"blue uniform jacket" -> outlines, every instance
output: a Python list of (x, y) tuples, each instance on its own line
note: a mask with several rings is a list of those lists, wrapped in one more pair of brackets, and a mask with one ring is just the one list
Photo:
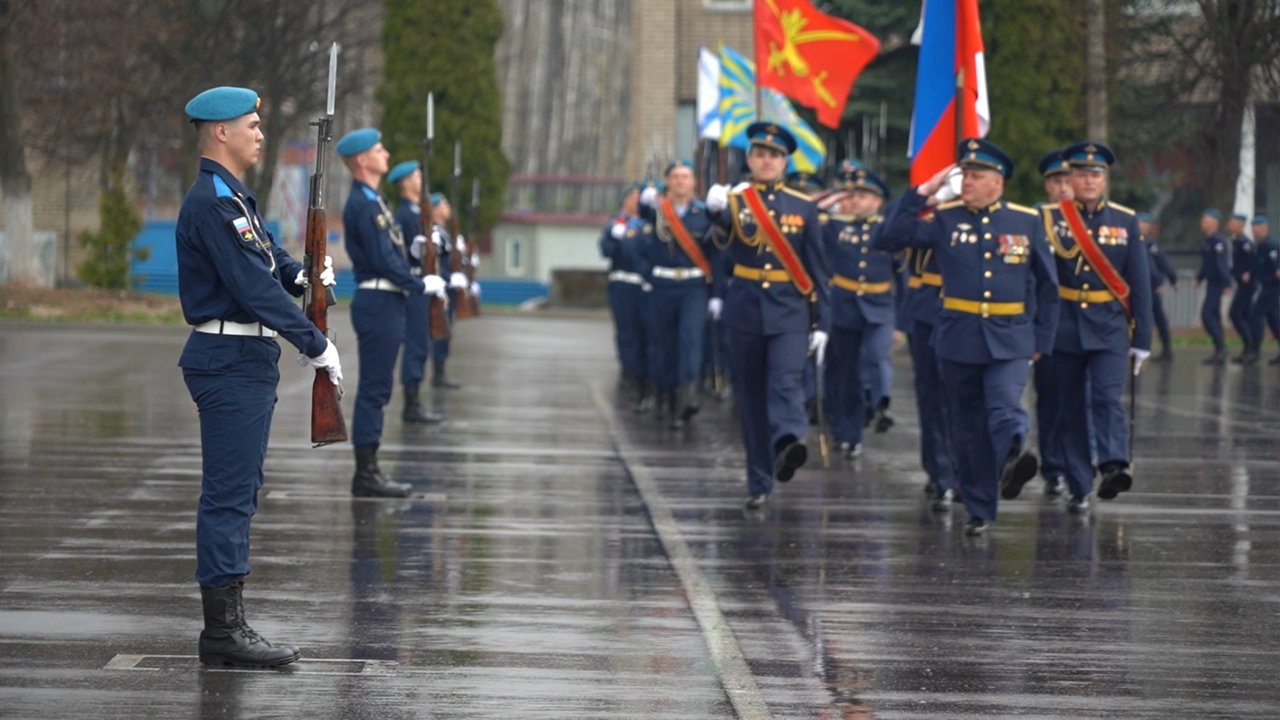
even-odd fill
[[(1257, 256), (1253, 240), (1246, 236), (1242, 235), (1232, 240), (1231, 275), (1237, 284), (1248, 284), (1254, 281), (1254, 273)], [(1243, 278), (1246, 274), (1250, 275), (1248, 282)]]
[(1178, 278), (1176, 269), (1168, 257), (1159, 247), (1155, 238), (1143, 238), (1148, 242), (1149, 260), (1149, 267), (1151, 275), (1151, 285), (1153, 289), (1160, 287), (1167, 281), (1172, 284), (1177, 282)]
[[(647, 279), (649, 273), (649, 267), (642, 251), (645, 241), (644, 237), (651, 232), (652, 226), (636, 218), (632, 218), (619, 213), (606, 225), (599, 241), (601, 255), (610, 259), (610, 272), (622, 272), (635, 273)], [(626, 233), (622, 239), (614, 238), (612, 232), (613, 228), (618, 222), (626, 225)]]
[(1205, 238), (1200, 249), (1201, 259), (1201, 264), (1197, 274), (1197, 280), (1203, 281), (1209, 286), (1220, 290), (1231, 286), (1232, 282), (1227, 259), (1227, 244), (1220, 234), (1216, 233)]
[(195, 326), (211, 320), (261, 324), (278, 332), (304, 354), (314, 358), (324, 351), (328, 343), (290, 296), (300, 296), (304, 290), (293, 282), (303, 267), (276, 244), (257, 212), (255, 196), (223, 166), (208, 158), (202, 158), (197, 178), (185, 196), (176, 227), (176, 246), (180, 299), (186, 323)]
[[(792, 282), (763, 282), (731, 276), (725, 284), (713, 286), (713, 292), (723, 293), (724, 305), (722, 319), (726, 326), (744, 332), (765, 336), (810, 330), (810, 298), (801, 295)], [(822, 241), (822, 233), (816, 207), (808, 197), (779, 183), (756, 183), (756, 188), (770, 215), (790, 244), (814, 283), (814, 311), (818, 329), (830, 332), (829, 283), (829, 272)], [(728, 208), (712, 215), (712, 220), (726, 236), (722, 250), (730, 273), (737, 264), (755, 270), (784, 270), (784, 265), (772, 251), (763, 231), (757, 224), (740, 193), (730, 191)]]
[[(900, 310), (903, 321), (903, 330), (908, 329), (910, 325), (909, 321), (917, 321), (930, 325), (936, 325), (940, 306), (941, 285), (936, 283), (940, 277), (940, 273), (934, 251), (930, 248), (909, 248), (905, 254), (904, 264), (907, 274), (907, 288), (904, 292)], [(934, 217), (931, 212), (922, 222), (929, 223), (934, 222)]]
[(419, 235), (423, 234), (421, 223), (420, 207), (418, 203), (407, 199), (402, 199), (395, 212), (394, 216), (402, 236), (406, 241), (404, 245), (406, 262), (410, 265), (411, 275), (422, 276), (421, 259), (413, 258), (409, 250), (412, 239)]
[(934, 342), (940, 359), (973, 364), (1032, 357), (1035, 352), (1051, 353), (1058, 316), (1057, 276), (1039, 214), (1030, 208), (999, 201), (972, 211), (959, 200), (936, 207), (933, 222), (922, 222), (919, 216), (928, 200), (913, 189), (903, 196), (888, 218), (884, 232), (875, 238), (875, 247), (896, 251), (909, 247), (933, 251), (942, 280), (944, 296), (976, 303), (1024, 303), (1024, 313), (1013, 315), (988, 315), (943, 307), (939, 310)]
[[(857, 330), (868, 324), (880, 325), (894, 322), (896, 298), (899, 288), (899, 273), (894, 254), (872, 248), (872, 239), (884, 230), (884, 217), (878, 214), (867, 219), (844, 215), (823, 215), (823, 240), (832, 277), (830, 287), (832, 326)], [(847, 288), (849, 282), (860, 284), (861, 291)], [(869, 289), (865, 285), (876, 286)]]
[(1280, 286), (1280, 280), (1276, 274), (1280, 269), (1280, 245), (1268, 236), (1257, 242), (1257, 263), (1255, 267), (1255, 274), (1258, 281), (1265, 287), (1273, 287)]
[[(660, 210), (655, 210), (654, 221), (650, 231), (640, 236), (639, 250), (647, 270), (646, 278), (655, 289), (681, 286), (693, 281), (672, 279), (652, 276), (652, 267), (681, 268), (693, 268), (698, 266), (684, 251), (672, 232), (666, 228), (666, 222)], [(717, 250), (713, 242), (716, 230), (712, 223), (705, 205), (700, 201), (692, 199), (681, 218), (691, 238), (698, 244), (712, 269), (713, 277), (715, 272), (715, 257)], [(711, 283), (715, 277), (698, 279), (705, 283)]]
[(344, 209), (343, 220), (347, 251), (352, 262), (356, 282), (382, 278), (392, 282), (407, 292), (421, 294), (424, 290), (423, 281), (412, 274), (407, 260), (403, 236), (395, 218), (375, 190), (358, 180), (354, 180)]
[[(1132, 340), (1129, 317), (1119, 301), (1091, 302), (1065, 297), (1061, 306), (1055, 349), (1075, 353), (1108, 349), (1125, 351), (1130, 345), (1143, 350), (1151, 348), (1153, 322), (1151, 283), (1147, 249), (1143, 246), (1135, 212), (1128, 208), (1103, 199), (1093, 212), (1076, 203), (1086, 228), (1102, 252), (1129, 287), (1129, 302), (1133, 320)], [(1058, 279), (1062, 288), (1088, 292), (1108, 290), (1100, 276), (1087, 260), (1057, 206), (1042, 207), (1049, 240), (1056, 258)]]

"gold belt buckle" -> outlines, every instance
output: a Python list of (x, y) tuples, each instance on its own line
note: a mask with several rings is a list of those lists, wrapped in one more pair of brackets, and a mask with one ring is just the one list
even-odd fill
[(1087, 291), (1082, 289), (1077, 290), (1078, 297), (1077, 301), (1083, 303), (1087, 302)]
[(989, 317), (990, 311), (990, 306), (988, 302), (984, 301), (979, 303), (979, 309), (980, 315), (984, 318)]
[(866, 283), (859, 283), (856, 293), (859, 296), (864, 296), (866, 291), (865, 289)]

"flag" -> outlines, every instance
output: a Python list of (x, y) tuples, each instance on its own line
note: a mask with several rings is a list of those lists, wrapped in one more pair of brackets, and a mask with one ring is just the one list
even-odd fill
[(728, 46), (722, 45), (720, 53), (720, 92), (721, 146), (748, 149), (749, 142), (745, 132), (748, 126), (758, 120), (774, 122), (786, 128), (797, 140), (797, 153), (792, 157), (798, 170), (812, 173), (818, 170), (825, 156), (825, 146), (813, 129), (801, 119), (785, 96), (770, 88), (761, 88), (761, 107), (758, 114), (755, 102), (755, 68), (751, 62)]
[(719, 112), (720, 96), (720, 62), (715, 53), (704, 47), (699, 47), (698, 56), (698, 79), (696, 105), (698, 138), (703, 139), (718, 140), (721, 133), (721, 125)]
[(756, 67), (761, 68), (759, 81), (762, 87), (770, 87), (816, 111), (818, 122), (832, 128), (838, 128), (851, 89), (858, 75), (878, 54), (880, 43), (873, 35), (853, 23), (820, 12), (807, 0), (754, 0), (753, 14)]
[[(922, 39), (909, 144), (909, 155), (912, 159), (910, 178), (913, 185), (921, 184), (954, 161), (957, 142), (964, 137), (985, 137), (989, 129), (990, 115), (983, 55), (984, 49), (978, 12), (978, 0), (925, 0), (922, 12)], [(960, 102), (961, 133), (957, 136), (957, 98)]]

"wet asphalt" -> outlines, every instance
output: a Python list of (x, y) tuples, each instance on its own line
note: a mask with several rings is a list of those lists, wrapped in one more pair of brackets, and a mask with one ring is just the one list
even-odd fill
[[(1137, 395), (1135, 490), (1079, 519), (1033, 481), (983, 539), (963, 536), (964, 510), (933, 514), (922, 491), (908, 361), (897, 354), (894, 429), (868, 438), (864, 458), (823, 469), (817, 456), (758, 513), (746, 513), (743, 462), (731, 403), (708, 399), (690, 428), (673, 432), (651, 415), (635, 416), (619, 394), (609, 321), (605, 315), (488, 315), (457, 326), (450, 372), (464, 387), (430, 395), (447, 423), (425, 427), (401, 425), (399, 392), (389, 405), (381, 465), (417, 492), (404, 501), (353, 500), (347, 495), (353, 462), (349, 445), (313, 449), (306, 443), (310, 378), (287, 345), (246, 593), (249, 620), (266, 637), (300, 645), (304, 660), (277, 671), (200, 668), (194, 655), (202, 618), (194, 571), (194, 514), (201, 468), (197, 416), (175, 364), (186, 329), (0, 323), (0, 718), (1170, 718), (1273, 718), (1279, 716), (1280, 588), (1280, 367), (1201, 367), (1196, 348), (1143, 372)], [(348, 418), (358, 373), (349, 322), (342, 311), (333, 314), (348, 380)]]

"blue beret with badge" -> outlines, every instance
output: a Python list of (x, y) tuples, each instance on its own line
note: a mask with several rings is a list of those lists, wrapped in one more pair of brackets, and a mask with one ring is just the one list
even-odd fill
[(771, 122), (757, 122), (748, 126), (746, 131), (750, 145), (757, 145), (770, 148), (789, 156), (797, 149), (797, 142), (793, 136), (785, 127)]
[(440, 205), (445, 199), (445, 195), (441, 192), (434, 192), (430, 194), (430, 200), (432, 205), (435, 206)]
[(381, 134), (376, 128), (368, 127), (350, 131), (337, 142), (335, 149), (338, 154), (343, 157), (349, 157), (357, 155), (370, 149), (380, 142)]
[(1233, 213), (1231, 217), (1233, 220), (1237, 220), (1241, 222), (1244, 222), (1248, 220), (1248, 218), (1245, 214), (1241, 213)]
[(1267, 216), (1263, 214), (1256, 214), (1252, 220), (1252, 225), (1257, 225), (1266, 224), (1268, 221)]
[(1041, 175), (1046, 179), (1055, 175), (1068, 173), (1070, 169), (1062, 150), (1057, 149), (1043, 155), (1038, 164), (1038, 169)]
[(1154, 216), (1150, 213), (1144, 212), (1140, 212), (1136, 214), (1137, 220), (1141, 222), (1152, 223), (1154, 222)]
[(667, 165), (663, 172), (663, 176), (666, 177), (674, 170), (681, 167), (693, 169), (693, 165), (686, 159), (678, 159), (673, 161)]
[(962, 168), (974, 168), (994, 170), (1001, 173), (1006, 179), (1012, 177), (1014, 169), (1014, 161), (1000, 148), (993, 143), (981, 138), (968, 138), (958, 143), (956, 163)]
[(1221, 212), (1216, 209), (1212, 208), (1208, 208), (1203, 212), (1203, 216), (1210, 217), (1215, 219), (1221, 221), (1223, 217)]
[(388, 183), (395, 184), (410, 176), (419, 166), (419, 161), (415, 160), (408, 160), (393, 166), (387, 176)]
[(223, 86), (209, 89), (198, 94), (185, 105), (185, 112), (193, 122), (230, 120), (256, 111), (260, 105), (260, 98), (255, 91), (245, 88)]
[(1070, 166), (1074, 167), (1106, 169), (1115, 163), (1116, 157), (1113, 151), (1105, 144), (1093, 141), (1082, 141), (1067, 147), (1063, 152)]
[(837, 177), (839, 187), (843, 190), (862, 190), (874, 193), (883, 198), (887, 198), (889, 194), (889, 189), (886, 183), (873, 172), (860, 166), (841, 172)]

